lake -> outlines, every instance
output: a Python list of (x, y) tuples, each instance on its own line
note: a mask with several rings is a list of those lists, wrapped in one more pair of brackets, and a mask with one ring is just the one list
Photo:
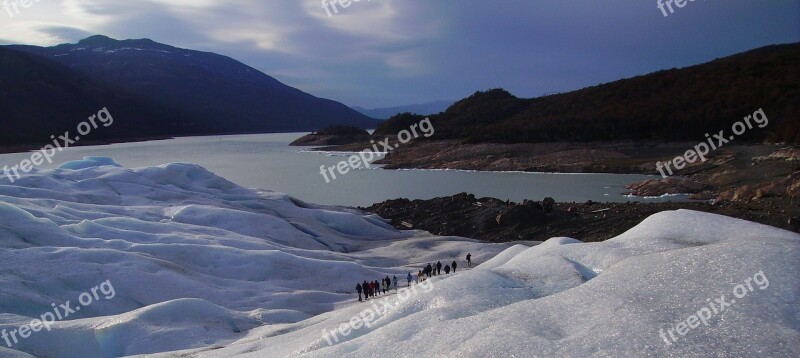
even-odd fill
[[(342, 154), (313, 152), (306, 147), (291, 147), (287, 144), (306, 133), (283, 133), (276, 134), (242, 135), (206, 137), (190, 137), (167, 140), (69, 148), (55, 155), (53, 164), (43, 165), (38, 169), (52, 169), (67, 161), (81, 159), (85, 156), (103, 156), (112, 157), (123, 166), (131, 168), (157, 165), (174, 162), (196, 163), (229, 180), (246, 187), (266, 189), (286, 193), (305, 201), (323, 204), (354, 206), (367, 206), (374, 203), (396, 198), (425, 199), (465, 192), (471, 193), (478, 197), (488, 196), (520, 202), (524, 199), (540, 200), (548, 195), (561, 202), (572, 201), (650, 201), (685, 200), (685, 197), (657, 198), (630, 198), (623, 195), (625, 185), (632, 182), (655, 177), (642, 175), (596, 174), (568, 174), (431, 170), (401, 170), (365, 169), (352, 171), (327, 184), (320, 173), (320, 165), (328, 167), (348, 158)], [(16, 165), (22, 160), (30, 157), (30, 153), (0, 154), (0, 165)], [(9, 179), (0, 179), (0, 184), (7, 183)]]

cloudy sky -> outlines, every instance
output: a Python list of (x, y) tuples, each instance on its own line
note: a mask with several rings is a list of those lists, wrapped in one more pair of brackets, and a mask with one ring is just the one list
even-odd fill
[(535, 97), (548, 92), (561, 92), (663, 69), (687, 66), (770, 44), (800, 42), (800, 0), (692, 0), (665, 17), (654, 0), (361, 0), (344, 9), (340, 4), (325, 11), (318, 0), (2, 0), (6, 3), (33, 1), (31, 7), (0, 12), (0, 43), (47, 45), (76, 41), (96, 33), (119, 39), (146, 38), (180, 47), (216, 52), (235, 58), (299, 89), (351, 105), (378, 107), (408, 104), (444, 99), (460, 99), (476, 91), (502, 87), (521, 97)]

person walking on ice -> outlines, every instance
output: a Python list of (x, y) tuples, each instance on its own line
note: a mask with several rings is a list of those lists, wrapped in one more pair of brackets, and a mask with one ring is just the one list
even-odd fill
[(456, 271), (457, 266), (457, 262), (454, 260), (451, 265), (452, 267), (453, 273), (457, 272)]
[(361, 302), (362, 302), (362, 291), (363, 289), (361, 284), (357, 282), (356, 289), (358, 293), (358, 301)]
[(394, 275), (393, 278), (393, 283), (395, 291), (397, 291), (398, 285), (398, 279), (396, 275)]
[(466, 260), (468, 264), (468, 267), (471, 267), (471, 253), (468, 253), (466, 257)]
[(437, 275), (441, 275), (442, 265), (443, 264), (439, 261), (437, 261), (436, 266)]
[(445, 265), (444, 269), (445, 273), (445, 274), (449, 274), (450, 272), (450, 267), (449, 265)]
[(407, 287), (410, 287), (410, 284), (412, 280), (412, 276), (410, 272), (408, 272), (407, 279)]

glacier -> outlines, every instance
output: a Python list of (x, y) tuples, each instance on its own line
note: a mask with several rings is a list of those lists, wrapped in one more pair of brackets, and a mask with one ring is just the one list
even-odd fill
[[(306, 203), (281, 193), (240, 187), (196, 165), (176, 163), (144, 168), (124, 168), (110, 158), (92, 157), (51, 170), (34, 172), (13, 182), (0, 178), (0, 330), (14, 331), (69, 300), (73, 302), (102, 281), (113, 283), (115, 294), (110, 298), (101, 297), (62, 320), (9, 344), (0, 339), (0, 357), (111, 357), (126, 356), (169, 357), (287, 357), (369, 357), (390, 352), (394, 356), (536, 357), (540, 356), (800, 356), (800, 235), (768, 226), (712, 214), (683, 210), (655, 214), (621, 236), (599, 243), (583, 243), (573, 238), (553, 238), (547, 241), (496, 244), (456, 237), (438, 237), (422, 231), (398, 231), (379, 217), (349, 208)], [(395, 275), (405, 287), (405, 275), (439, 259), (444, 263), (459, 259), (458, 273), (430, 278), (430, 290), (415, 290), (402, 300), (396, 290), (385, 297), (396, 303), (390, 307), (356, 301), (355, 283)], [(679, 333), (675, 328), (723, 295), (732, 303), (705, 321)], [(370, 324), (337, 336), (333, 342), (324, 334), (352, 324), (352, 319), (373, 308), (384, 312)], [(478, 265), (468, 270), (462, 258), (469, 252)], [(769, 284), (752, 280), (759, 271)]]

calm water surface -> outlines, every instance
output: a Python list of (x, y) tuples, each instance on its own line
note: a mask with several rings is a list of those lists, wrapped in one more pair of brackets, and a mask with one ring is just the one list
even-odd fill
[[(305, 133), (286, 134), (271, 134), (181, 138), (169, 140), (70, 148), (55, 155), (53, 164), (43, 165), (39, 169), (51, 169), (67, 161), (80, 159), (86, 156), (103, 156), (112, 157), (123, 166), (131, 168), (157, 165), (175, 162), (196, 163), (229, 180), (246, 187), (266, 189), (286, 193), (303, 200), (316, 203), (355, 206), (367, 206), (374, 203), (397, 198), (425, 199), (465, 192), (473, 193), (478, 197), (488, 196), (515, 201), (526, 199), (540, 200), (547, 195), (559, 201), (649, 201), (682, 200), (682, 197), (650, 199), (630, 198), (623, 195), (627, 183), (653, 177), (641, 175), (513, 173), (429, 170), (399, 170), (367, 169), (351, 171), (328, 184), (320, 174), (320, 165), (332, 166), (348, 157), (338, 154), (310, 152), (305, 147), (289, 147), (288, 143)], [(30, 152), (10, 154), (0, 154), (0, 165), (13, 165), (30, 156)]]

